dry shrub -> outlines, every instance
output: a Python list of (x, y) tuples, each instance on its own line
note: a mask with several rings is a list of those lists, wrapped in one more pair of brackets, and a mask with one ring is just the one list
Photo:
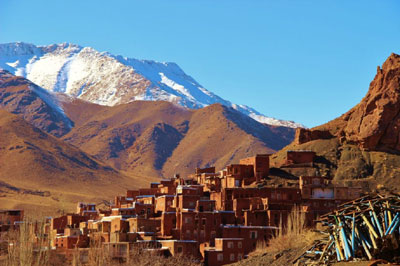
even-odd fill
[(254, 251), (252, 251), (250, 255), (253, 256), (263, 254), (265, 253), (268, 247), (268, 245), (266, 241), (262, 240), (263, 241), (258, 241), (256, 245), (256, 247)]
[(167, 266), (171, 265), (182, 266), (191, 266), (200, 265), (200, 262), (193, 259), (189, 257), (182, 256), (166, 257), (158, 255), (151, 254), (150, 252), (146, 252), (137, 257), (133, 257), (124, 265), (128, 266), (137, 266), (141, 265), (146, 266)]
[(41, 221), (35, 221), (27, 219), (19, 225), (19, 229), (8, 232), (6, 241), (8, 244), (7, 256), (2, 265), (10, 266), (25, 265), (35, 265), (39, 266), (44, 265), (49, 265), (50, 253), (50, 244), (45, 233), (45, 223)]
[[(88, 249), (84, 249), (76, 250), (73, 255), (71, 266), (134, 266), (138, 265), (143, 266), (165, 266), (170, 265), (181, 266), (191, 266), (200, 265), (200, 262), (186, 256), (165, 257), (146, 250), (146, 247), (134, 247), (129, 253), (129, 258), (125, 259), (113, 259), (109, 250), (99, 241), (93, 241)], [(150, 245), (148, 248), (152, 248)]]
[(279, 252), (284, 250), (293, 249), (304, 247), (309, 245), (313, 243), (318, 236), (318, 234), (306, 226), (306, 220), (305, 213), (301, 211), (301, 207), (294, 207), (288, 216), (286, 227), (282, 227), (282, 220), (281, 223), (280, 230), (269, 240), (268, 245), (264, 250), (264, 252)]
[(109, 252), (104, 248), (102, 243), (101, 240), (91, 240), (88, 252), (88, 266), (106, 266), (111, 264), (111, 258)]
[(200, 265), (200, 262), (189, 256), (183, 256), (179, 255), (172, 257), (166, 257), (147, 250), (144, 248), (134, 248), (130, 253), (130, 257), (128, 261), (122, 265), (129, 266), (137, 266), (141, 265), (146, 266), (167, 266), (172, 265), (181, 266), (191, 266)]

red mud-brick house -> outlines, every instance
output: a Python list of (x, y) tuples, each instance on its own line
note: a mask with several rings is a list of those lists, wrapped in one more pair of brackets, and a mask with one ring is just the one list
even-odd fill
[(320, 215), (333, 210), (339, 205), (345, 202), (360, 196), (362, 191), (360, 187), (344, 187), (333, 184), (331, 179), (318, 176), (301, 176), (299, 180), (299, 186), (301, 190), (303, 202), (302, 203), (303, 206), (308, 206), (309, 211), (312, 211), (315, 220), (319, 214)]
[(222, 181), (222, 188), (228, 188), (243, 187), (251, 184), (256, 181), (256, 179), (254, 175), (253, 166), (251, 165), (233, 164), (226, 166), (226, 177), (225, 175)]
[(173, 234), (174, 231), (176, 235), (176, 212), (163, 212), (161, 216), (161, 224), (160, 233), (162, 237), (164, 237), (173, 236), (174, 232)]
[(299, 180), (299, 186), (301, 190), (302, 199), (326, 199), (342, 201), (347, 201), (358, 197), (361, 193), (361, 187), (346, 187), (338, 185), (333, 184), (331, 179), (318, 176), (301, 176)]
[(129, 231), (132, 232), (151, 232), (155, 233), (161, 230), (161, 222), (162, 218), (156, 217), (157, 218), (153, 218), (137, 217), (133, 217), (135, 218), (130, 218), (128, 219), (129, 225)]
[(88, 236), (84, 235), (64, 235), (60, 236), (56, 236), (54, 240), (54, 246), (58, 249), (66, 249), (83, 248), (87, 247), (89, 243), (89, 239)]
[(8, 210), (0, 210), (0, 232), (4, 232), (9, 230), (10, 229), (14, 229), (15, 227), (18, 223), (23, 221), (24, 217), (24, 212), (23, 210), (15, 209), (12, 209)]
[(88, 216), (92, 219), (96, 219), (98, 215), (98, 213), (96, 209), (96, 204), (90, 203), (85, 203), (79, 202), (77, 206), (77, 211), (76, 213), (82, 216)]
[(89, 216), (84, 216), (77, 214), (69, 214), (56, 218), (52, 218), (51, 221), (50, 229), (51, 231), (56, 230), (56, 234), (63, 233), (65, 228), (79, 228), (81, 222), (86, 222), (89, 220)]
[(204, 261), (205, 265), (209, 265), (212, 266), (217, 265), (221, 265), (233, 263), (243, 259), (244, 257), (244, 247), (246, 244), (243, 238), (215, 238), (215, 246), (212, 247), (208, 246), (201, 246), (200, 251), (204, 257)]
[(227, 188), (220, 192), (215, 192), (211, 193), (210, 198), (216, 201), (216, 206), (217, 210), (233, 210), (233, 200), (235, 199), (260, 197), (261, 198), (269, 198), (272, 200), (282, 200), (287, 201), (293, 204), (301, 202), (301, 193), (300, 189), (296, 188), (276, 188), (272, 187), (254, 188)]
[[(240, 260), (256, 248), (258, 242), (268, 241), (273, 234), (284, 227), (292, 209), (297, 208), (306, 215), (307, 225), (312, 225), (317, 216), (331, 209), (346, 200), (359, 197), (360, 190), (332, 184), (331, 180), (321, 177), (301, 177), (299, 186), (283, 187), (272, 187), (258, 182), (269, 174), (269, 155), (257, 155), (243, 159), (237, 164), (228, 165), (224, 170), (216, 172), (214, 167), (202, 169), (197, 168), (192, 178), (183, 178), (179, 176), (169, 179), (163, 179), (147, 188), (127, 191), (126, 196), (116, 196), (114, 203), (110, 203), (109, 210), (98, 211), (98, 217), (94, 217), (95, 206), (83, 203), (78, 206), (77, 213), (52, 219), (53, 234), (57, 234), (55, 241), (57, 246), (64, 249), (82, 245), (85, 241), (77, 242), (75, 238), (85, 237), (102, 241), (104, 245), (116, 258), (128, 259), (130, 249), (141, 247), (145, 252), (174, 256), (179, 254), (196, 257), (200, 254), (204, 262), (209, 265), (222, 265)], [(300, 154), (293, 155), (290, 163), (301, 165), (313, 161), (314, 157), (299, 150)]]
[(186, 240), (195, 240), (201, 243), (205, 242), (209, 242), (217, 236), (217, 232), (219, 231), (221, 222), (221, 214), (217, 212), (205, 212), (187, 211), (177, 213), (177, 220), (176, 227), (179, 239)]
[(313, 166), (314, 160), (317, 154), (313, 151), (305, 150), (288, 150), (286, 154), (286, 158), (284, 164), (284, 166), (288, 167), (293, 166)]
[(158, 197), (157, 197), (155, 201), (155, 213), (159, 214), (160, 215), (164, 212), (166, 212), (175, 211), (175, 207), (173, 207), (175, 198), (175, 195), (163, 195)]
[(191, 240), (158, 240), (157, 242), (161, 244), (162, 248), (168, 248), (170, 255), (174, 256), (178, 255), (180, 256), (191, 257), (195, 259), (200, 259), (201, 257), (199, 250), (199, 246), (197, 241)]
[(270, 164), (269, 161), (270, 154), (257, 154), (256, 156), (245, 158), (240, 160), (238, 164), (244, 165), (248, 165), (253, 166), (253, 176), (256, 178), (256, 182), (262, 181), (260, 180), (268, 177)]
[(204, 186), (204, 192), (215, 191), (220, 191), (221, 187), (221, 173), (216, 173), (215, 171), (215, 167), (210, 167), (208, 168), (196, 168), (195, 170), (195, 174), (191, 176), (196, 180), (198, 184), (203, 184)]
[(123, 218), (115, 218), (111, 220), (110, 231), (110, 233), (117, 232), (125, 232), (123, 233), (129, 232), (129, 222), (127, 219)]
[(197, 201), (200, 200), (200, 196), (198, 195), (177, 195), (175, 198), (174, 204), (173, 206), (177, 209), (181, 210), (186, 209), (195, 209)]
[(195, 208), (197, 212), (212, 212), (216, 209), (215, 208), (216, 205), (214, 200), (202, 199), (201, 199), (196, 202), (196, 208)]
[(256, 248), (257, 242), (261, 242), (266, 241), (271, 238), (274, 233), (279, 229), (278, 227), (264, 226), (255, 226), (233, 225), (221, 225), (222, 231), (222, 238), (242, 238), (245, 244), (244, 247), (244, 255), (249, 253)]
[(176, 193), (176, 184), (174, 180), (172, 179), (163, 179), (160, 181), (160, 185), (158, 186), (159, 192), (160, 194), (167, 195), (175, 195)]
[(119, 208), (113, 208), (111, 211), (111, 215), (114, 216), (132, 217), (132, 216), (136, 215), (136, 208), (130, 207), (126, 207), (122, 208), (123, 207)]

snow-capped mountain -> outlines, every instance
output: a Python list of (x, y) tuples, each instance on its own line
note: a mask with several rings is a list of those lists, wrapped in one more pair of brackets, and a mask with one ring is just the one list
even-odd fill
[(46, 46), (36, 46), (32, 44), (18, 42), (16, 43), (0, 44), (0, 67), (5, 69), (16, 75), (22, 76), (50, 91), (57, 92), (62, 92), (72, 96), (98, 104), (112, 106), (138, 100), (158, 101), (163, 100), (171, 102), (184, 107), (195, 109), (201, 108), (211, 104), (218, 103), (231, 107), (262, 123), (279, 126), (294, 127), (304, 127), (300, 124), (268, 117), (245, 105), (237, 105), (223, 99), (204, 88), (197, 82), (183, 71), (177, 64), (147, 60), (140, 60), (118, 56), (105, 52), (99, 52), (91, 48), (65, 43)]

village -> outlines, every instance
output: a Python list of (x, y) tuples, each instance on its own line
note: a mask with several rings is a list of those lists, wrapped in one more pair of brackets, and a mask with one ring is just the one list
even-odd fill
[[(187, 177), (177, 175), (169, 179), (163, 179), (156, 183), (151, 183), (149, 187), (136, 190), (127, 190), (126, 195), (117, 195), (111, 205), (104, 209), (96, 208), (96, 204), (78, 202), (76, 213), (71, 213), (48, 219), (47, 233), (51, 247), (59, 253), (68, 256), (77, 250), (86, 250), (95, 240), (117, 260), (128, 260), (132, 250), (138, 249), (166, 256), (187, 256), (202, 262), (206, 265), (222, 265), (232, 263), (243, 259), (256, 248), (259, 242), (267, 243), (270, 238), (285, 226), (289, 214), (296, 207), (304, 214), (306, 225), (311, 227), (320, 216), (333, 210), (338, 206), (361, 195), (362, 189), (356, 186), (347, 187), (334, 184), (330, 178), (319, 176), (300, 176), (297, 186), (264, 186), (261, 181), (268, 178), (270, 170), (270, 154), (258, 154), (253, 157), (241, 159), (238, 164), (227, 165), (225, 169), (218, 171), (213, 167), (195, 169), (195, 173)], [(288, 167), (311, 167), (315, 157), (315, 152), (298, 150), (300, 151), (288, 151), (283, 166)], [(5, 231), (16, 227), (23, 219), (23, 210), (1, 210), (0, 215), (0, 231)]]

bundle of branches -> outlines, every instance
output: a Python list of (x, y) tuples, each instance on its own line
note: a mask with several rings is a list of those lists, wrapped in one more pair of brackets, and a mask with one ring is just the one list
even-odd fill
[(327, 227), (327, 238), (324, 240), (305, 253), (314, 255), (313, 258), (319, 262), (326, 263), (336, 261), (347, 261), (355, 259), (382, 259), (393, 262), (400, 262), (400, 195), (391, 193), (386, 195), (376, 194), (370, 194), (349, 202), (340, 205), (336, 211), (321, 216), (319, 222)]

